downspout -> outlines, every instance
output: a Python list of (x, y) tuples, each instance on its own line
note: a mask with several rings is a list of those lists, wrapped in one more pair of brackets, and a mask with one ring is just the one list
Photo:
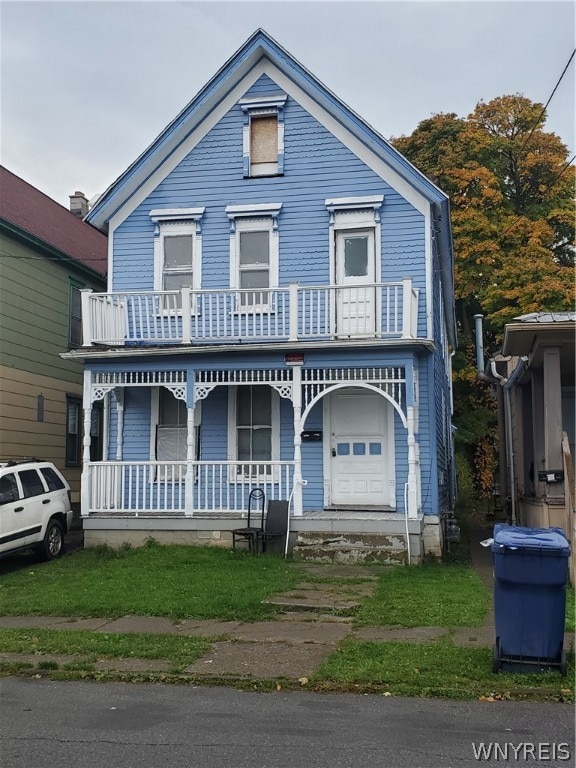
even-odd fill
[(489, 363), (491, 376), (487, 376), (485, 372), (484, 359), (483, 328), (483, 314), (474, 314), (476, 337), (476, 361), (478, 378), (483, 382), (492, 384), (497, 383), (502, 387), (504, 408), (506, 461), (508, 467), (511, 510), (511, 525), (516, 525), (517, 519), (516, 512), (517, 502), (514, 478), (514, 449), (512, 435), (512, 426), (510, 392), (510, 388), (505, 386), (509, 380), (497, 372), (495, 360), (491, 358)]

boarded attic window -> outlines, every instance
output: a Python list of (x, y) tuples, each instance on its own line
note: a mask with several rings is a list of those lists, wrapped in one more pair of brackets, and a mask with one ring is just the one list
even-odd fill
[(270, 115), (253, 115), (250, 119), (250, 176), (270, 175), (278, 173), (278, 115), (277, 113)]

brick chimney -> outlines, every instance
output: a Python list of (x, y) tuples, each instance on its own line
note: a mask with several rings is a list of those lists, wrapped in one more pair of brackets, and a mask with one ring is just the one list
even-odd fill
[(83, 192), (79, 191), (75, 191), (73, 195), (70, 195), (70, 211), (76, 216), (81, 219), (85, 217), (89, 210), (89, 203)]

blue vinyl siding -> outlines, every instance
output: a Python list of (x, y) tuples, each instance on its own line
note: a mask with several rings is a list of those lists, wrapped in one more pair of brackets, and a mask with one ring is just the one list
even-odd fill
[(126, 388), (124, 402), (123, 461), (150, 461), (150, 440), (151, 390), (147, 388)]
[[(241, 108), (236, 104), (115, 231), (113, 237), (113, 290), (137, 292), (154, 289), (154, 226), (149, 217), (150, 209), (206, 207), (202, 222), (202, 289), (227, 288), (230, 284), (230, 223), (225, 212), (226, 206), (259, 203), (283, 203), (278, 219), (279, 235), (279, 284), (324, 285), (330, 283), (329, 242), (329, 217), (325, 204), (326, 198), (383, 195), (385, 200), (380, 211), (382, 266), (378, 281), (395, 282), (409, 276), (419, 291), (418, 337), (427, 335), (426, 308), (425, 220), (423, 216), (290, 96), (285, 104), (285, 143), (284, 176), (245, 178), (243, 172)], [(322, 350), (305, 349), (306, 367), (336, 368), (380, 366), (418, 369), (420, 390), (418, 438), (422, 489), (422, 512), (434, 515), (448, 506), (451, 463), (450, 430), (448, 410), (450, 387), (446, 372), (440, 312), (440, 270), (438, 258), (434, 252), (432, 296), (433, 333), (437, 346), (435, 352), (398, 346), (373, 348), (332, 347), (328, 341)], [(190, 382), (196, 370), (245, 370), (284, 367), (284, 353), (271, 351), (252, 353), (242, 351), (156, 357), (151, 349), (149, 356), (131, 360), (115, 357), (109, 362), (88, 362), (86, 367), (95, 370), (186, 370)], [(228, 386), (217, 386), (202, 402), (201, 461), (225, 462), (232, 453), (228, 444)], [(125, 394), (123, 461), (146, 461), (150, 460), (150, 388), (127, 388)], [(303, 490), (304, 509), (322, 509), (324, 498), (324, 442), (302, 444), (303, 474), (308, 483)], [(404, 511), (404, 489), (408, 474), (407, 432), (397, 412), (393, 411), (397, 511)], [(293, 460), (293, 414), (291, 401), (280, 397), (280, 459)], [(244, 95), (257, 96), (276, 94), (283, 90), (265, 75)], [(115, 459), (117, 426), (115, 402), (111, 397), (107, 458)], [(309, 413), (304, 429), (324, 429), (322, 400)]]
[[(329, 229), (325, 200), (331, 197), (384, 194), (384, 202), (381, 210), (382, 232), (382, 281), (396, 281), (410, 275), (420, 292), (419, 333), (425, 333), (425, 299), (424, 217), (297, 103), (289, 97), (285, 107), (285, 176), (266, 178), (244, 178), (242, 167), (242, 111), (236, 104), (146, 199), (114, 232), (113, 291), (152, 290), (154, 286), (153, 263), (153, 226), (149, 216), (150, 209), (206, 206), (202, 222), (202, 288), (228, 288), (230, 281), (229, 246), (229, 222), (224, 210), (227, 205), (269, 202), (282, 202), (282, 208), (278, 219), (280, 248), (279, 281), (281, 287), (295, 281), (312, 286), (329, 283)], [(282, 90), (265, 76), (247, 92), (251, 97)]]

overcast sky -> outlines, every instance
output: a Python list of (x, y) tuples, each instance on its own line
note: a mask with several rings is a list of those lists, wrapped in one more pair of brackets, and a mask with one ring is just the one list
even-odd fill
[[(83, 190), (89, 198), (104, 191), (152, 141), (218, 69), (258, 27), (262, 27), (342, 99), (387, 138), (412, 132), (420, 121), (437, 112), (455, 112), (462, 117), (470, 113), (478, 101), (518, 92), (537, 102), (546, 103), (574, 48), (574, 2), (431, 2), (272, 2), (77, 2), (1, 2), (1, 163), (65, 206), (72, 191)], [(548, 126), (574, 150), (574, 60), (550, 104)]]

